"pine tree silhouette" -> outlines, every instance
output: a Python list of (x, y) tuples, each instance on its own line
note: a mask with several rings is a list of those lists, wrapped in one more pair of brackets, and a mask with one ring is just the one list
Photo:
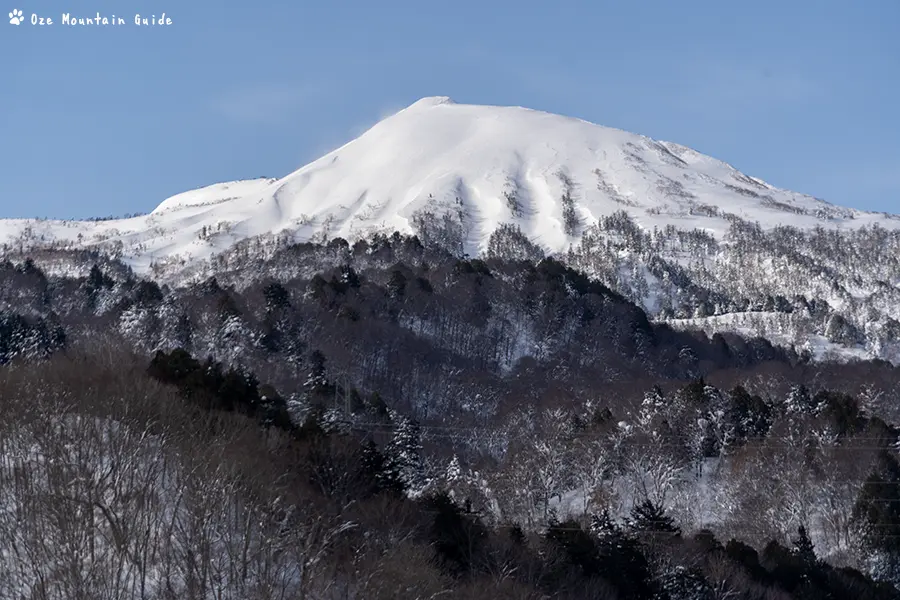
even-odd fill
[(813, 544), (805, 527), (801, 524), (798, 529), (798, 537), (793, 540), (793, 553), (807, 566), (812, 566), (817, 564), (818, 560), (815, 553)]
[(665, 514), (663, 509), (649, 499), (646, 499), (632, 508), (627, 524), (630, 530), (635, 533), (647, 533), (680, 535), (681, 531), (672, 518)]

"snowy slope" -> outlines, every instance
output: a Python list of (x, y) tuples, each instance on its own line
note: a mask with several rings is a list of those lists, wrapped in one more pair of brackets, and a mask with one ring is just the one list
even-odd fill
[[(230, 182), (186, 192), (165, 200), (149, 215), (129, 219), (98, 222), (0, 220), (0, 242), (15, 247), (53, 243), (70, 247), (107, 246), (139, 272), (147, 272), (152, 263), (194, 262), (230, 248), (237, 241), (265, 234), (283, 234), (296, 241), (338, 236), (350, 239), (376, 231), (412, 232), (412, 215), (422, 209), (437, 213), (452, 211), (466, 230), (465, 250), (474, 256), (485, 248), (490, 234), (502, 223), (516, 222), (526, 234), (549, 251), (561, 251), (578, 242), (579, 233), (565, 228), (561, 199), (568, 189), (581, 224), (591, 224), (599, 217), (624, 209), (643, 227), (703, 228), (720, 238), (729, 227), (729, 214), (760, 223), (765, 228), (787, 223), (800, 227), (853, 228), (877, 222), (886, 228), (900, 228), (900, 218), (841, 208), (805, 195), (778, 189), (741, 173), (724, 163), (681, 146), (575, 119), (522, 108), (462, 105), (443, 97), (425, 98), (379, 123), (358, 138), (281, 179)], [(519, 210), (514, 214), (507, 197), (514, 198)]]

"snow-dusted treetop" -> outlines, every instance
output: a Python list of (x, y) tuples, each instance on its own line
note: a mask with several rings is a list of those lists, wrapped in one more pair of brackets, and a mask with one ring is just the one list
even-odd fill
[(242, 181), (218, 184), (179, 194), (162, 202), (151, 214), (129, 219), (95, 222), (0, 220), (0, 243), (35, 243), (57, 241), (83, 246), (121, 242), (121, 254), (138, 272), (145, 272), (153, 262), (170, 259), (200, 260), (228, 248), (239, 240), (266, 234), (286, 234), (295, 241), (337, 236), (351, 239), (377, 231), (413, 232), (412, 217), (417, 211), (448, 212), (464, 226), (466, 251), (474, 255), (485, 249), (490, 234), (502, 223), (515, 223), (536, 242), (553, 253), (578, 242), (580, 226), (623, 209), (643, 227), (704, 228), (721, 239), (733, 216), (760, 223), (765, 228), (786, 224), (802, 227), (845, 228), (877, 223), (890, 228), (900, 227), (900, 220), (885, 215), (841, 208), (809, 196), (775, 188), (724, 163), (677, 144), (665, 142), (571, 118), (523, 108), (457, 104), (445, 97), (428, 97), (381, 121), (356, 139), (281, 179)]

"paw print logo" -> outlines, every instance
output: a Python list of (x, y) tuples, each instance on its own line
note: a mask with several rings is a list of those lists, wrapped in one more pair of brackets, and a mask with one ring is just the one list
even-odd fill
[(17, 9), (13, 9), (9, 14), (10, 24), (14, 25), (18, 25), (25, 20), (22, 11)]

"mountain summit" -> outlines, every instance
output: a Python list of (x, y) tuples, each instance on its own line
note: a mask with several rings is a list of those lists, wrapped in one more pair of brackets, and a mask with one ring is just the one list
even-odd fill
[(702, 229), (720, 239), (735, 219), (756, 222), (764, 229), (788, 223), (801, 228), (853, 228), (877, 222), (900, 226), (900, 221), (885, 219), (885, 215), (841, 208), (803, 194), (777, 189), (720, 161), (682, 146), (575, 119), (524, 108), (459, 104), (440, 96), (426, 97), (376, 124), (356, 139), (282, 178), (222, 183), (179, 194), (162, 202), (150, 215), (128, 219), (93, 222), (7, 220), (0, 225), (0, 242), (23, 244), (53, 242), (79, 247), (115, 245), (118, 254), (139, 272), (146, 272), (153, 263), (179, 263), (207, 258), (248, 238), (274, 233), (296, 242), (340, 236), (351, 240), (377, 232), (415, 233), (425, 214), (454, 225), (461, 234), (460, 249), (475, 256), (484, 250), (492, 233), (503, 224), (514, 224), (545, 251), (559, 252), (578, 242), (584, 227), (623, 209), (642, 228)]

